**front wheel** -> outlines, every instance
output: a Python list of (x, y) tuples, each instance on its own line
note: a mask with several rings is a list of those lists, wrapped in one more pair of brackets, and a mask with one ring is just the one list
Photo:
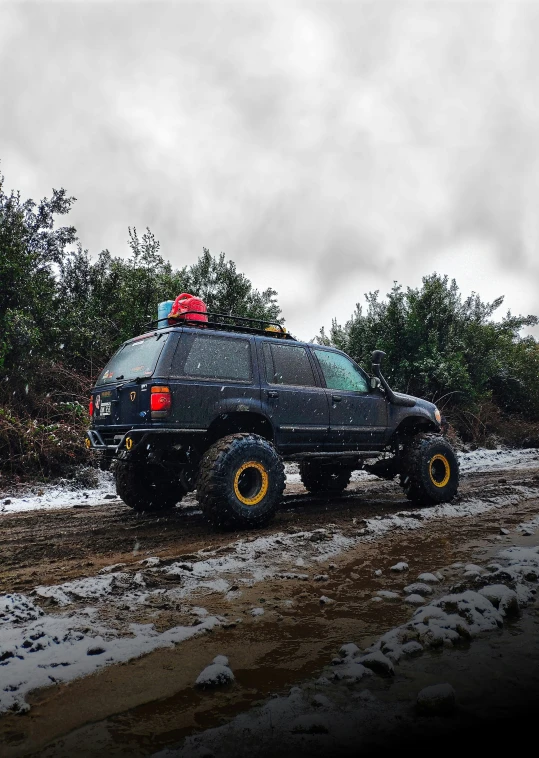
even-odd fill
[(429, 505), (439, 503), (447, 502), (453, 498), (457, 491), (459, 482), (459, 466), (454, 450), (442, 435), (431, 433), (424, 433), (417, 435), (406, 444), (403, 451), (400, 478), (400, 483), (408, 499), (412, 501)]
[(254, 434), (241, 433), (226, 436), (219, 440), (207, 450), (202, 461), (197, 486), (197, 496), (206, 517), (217, 528), (240, 528), (259, 527), (270, 521), (274, 514), (280, 501), (285, 485), (284, 466), (274, 447), (266, 439)]
[(141, 463), (134, 464), (123, 461), (117, 461), (115, 471), (116, 490), (119, 497), (130, 507), (139, 512), (151, 512), (160, 511), (172, 508), (176, 503), (180, 502), (186, 491), (179, 481), (171, 481), (160, 467)]

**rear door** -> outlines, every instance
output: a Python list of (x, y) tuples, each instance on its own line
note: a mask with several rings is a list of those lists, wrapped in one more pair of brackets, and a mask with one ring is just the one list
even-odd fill
[(318, 361), (325, 382), (330, 414), (330, 444), (333, 449), (342, 448), (346, 449), (367, 450), (379, 449), (385, 444), (387, 435), (387, 402), (384, 396), (370, 388), (367, 375), (349, 358), (344, 354), (321, 348), (313, 348), (312, 350)]
[(277, 446), (281, 449), (324, 450), (328, 442), (329, 412), (325, 390), (321, 386), (316, 373), (315, 366), (306, 347), (269, 340), (258, 342), (260, 365), (265, 368), (261, 373), (262, 407), (274, 427)]
[(170, 384), (172, 391), (172, 410), (167, 425), (171, 423), (180, 428), (204, 432), (215, 418), (228, 412), (260, 411), (260, 390), (254, 357), (253, 338), (245, 335), (238, 336), (184, 331), (178, 343), (172, 362), (170, 374)]

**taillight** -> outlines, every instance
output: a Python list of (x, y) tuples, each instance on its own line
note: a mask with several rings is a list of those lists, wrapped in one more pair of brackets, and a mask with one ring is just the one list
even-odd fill
[(94, 406), (93, 397), (90, 397), (88, 409), (88, 411), (90, 418), (93, 418), (94, 412)]
[(159, 418), (165, 416), (171, 408), (172, 400), (169, 387), (163, 386), (153, 386), (151, 390), (150, 407), (153, 418)]

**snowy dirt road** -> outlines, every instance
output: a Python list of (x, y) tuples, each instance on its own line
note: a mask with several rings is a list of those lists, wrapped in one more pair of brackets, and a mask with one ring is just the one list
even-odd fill
[[(433, 598), (476, 576), (468, 564), (487, 563), (507, 546), (535, 547), (539, 530), (539, 452), (478, 451), (461, 457), (462, 486), (456, 502), (434, 508), (414, 508), (404, 499), (396, 483), (359, 475), (341, 498), (332, 500), (308, 497), (291, 469), (285, 499), (272, 525), (255, 533), (217, 534), (207, 527), (193, 498), (187, 500), (169, 516), (141, 517), (116, 500), (69, 503), (69, 507), (40, 507), (38, 500), (19, 508), (13, 497), (0, 517), (0, 738), (5, 756), (131, 755), (144, 757), (178, 744), (195, 732), (214, 727), (274, 693), (281, 693), (321, 673), (343, 644), (352, 640), (364, 649), (387, 631), (406, 622), (418, 605), (432, 594), (417, 577), (428, 572), (438, 578)], [(200, 672), (218, 655), (226, 655), (234, 674), (234, 684), (210, 692), (194, 686)], [(421, 682), (430, 683), (423, 663)], [(404, 571), (390, 570), (399, 564), (408, 564)]]

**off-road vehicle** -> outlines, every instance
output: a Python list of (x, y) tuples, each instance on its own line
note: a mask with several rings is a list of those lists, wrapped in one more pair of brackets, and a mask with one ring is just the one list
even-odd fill
[(382, 351), (374, 351), (371, 377), (345, 353), (333, 348), (294, 340), (279, 324), (209, 313), (207, 321), (155, 328), (123, 344), (99, 376), (90, 401), (91, 424), (85, 445), (102, 452), (105, 461), (114, 460), (117, 494), (136, 511), (155, 511), (174, 507), (187, 492), (195, 489), (204, 514), (218, 527), (253, 527), (268, 523), (278, 507), (285, 486), (284, 461), (298, 461), (302, 481), (308, 492), (336, 496), (347, 487), (353, 470), (365, 468), (383, 478), (398, 477), (408, 499), (425, 505), (449, 501), (457, 492), (459, 473), (455, 453), (441, 432), (441, 414), (433, 403), (392, 391), (381, 372)]

